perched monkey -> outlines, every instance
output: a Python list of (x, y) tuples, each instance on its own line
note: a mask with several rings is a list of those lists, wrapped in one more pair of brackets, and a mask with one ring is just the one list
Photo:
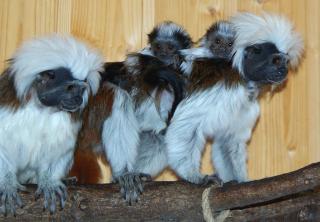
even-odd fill
[[(149, 45), (139, 53), (129, 54), (125, 62), (106, 63), (105, 70), (102, 76), (103, 85), (113, 85), (114, 97), (111, 113), (105, 114), (106, 121), (103, 125), (103, 142), (109, 162), (111, 166), (114, 180), (119, 182), (122, 188), (122, 193), (128, 202), (135, 201), (142, 190), (141, 177), (150, 174), (154, 176), (164, 169), (167, 165), (163, 140), (163, 135), (169, 119), (178, 103), (183, 98), (183, 82), (177, 69), (180, 56), (178, 50), (191, 47), (192, 43), (190, 36), (182, 27), (172, 22), (164, 22), (155, 27), (149, 35)], [(98, 182), (102, 174), (96, 161), (90, 164), (91, 171), (80, 162), (89, 162), (89, 156), (95, 156), (94, 152), (84, 151), (88, 145), (78, 145), (79, 150), (76, 154), (76, 161), (71, 175), (76, 175), (81, 183), (91, 183)], [(103, 102), (99, 100), (88, 107), (90, 113), (98, 119), (101, 113), (94, 108)], [(93, 148), (98, 146), (87, 139), (83, 139), (88, 144)], [(101, 86), (101, 93), (106, 90), (106, 86)], [(82, 131), (85, 131), (86, 122)], [(95, 135), (100, 134), (96, 130)]]
[(56, 200), (59, 200), (61, 207), (65, 205), (67, 190), (61, 179), (66, 176), (72, 164), (75, 145), (78, 132), (81, 126), (81, 113), (87, 103), (89, 97), (97, 92), (100, 80), (99, 72), (103, 66), (103, 58), (80, 42), (70, 37), (63, 37), (54, 34), (53, 36), (34, 39), (22, 45), (10, 61), (9, 66), (0, 77), (0, 195), (1, 211), (5, 214), (10, 213), (15, 214), (16, 206), (23, 206), (17, 190), (24, 190), (22, 183), (37, 183), (36, 197), (44, 196), (44, 209), (48, 209), (52, 214), (56, 209)]
[(212, 53), (212, 57), (216, 58), (227, 59), (231, 59), (233, 50), (233, 45), (235, 38), (235, 31), (231, 23), (227, 21), (219, 21), (213, 24), (212, 24), (200, 41), (200, 47), (206, 48)]
[[(136, 156), (133, 163), (131, 171), (124, 171), (118, 176), (113, 172), (119, 165), (120, 161), (111, 163), (114, 178), (118, 178), (123, 196), (129, 202), (137, 201), (139, 195), (142, 191), (142, 183), (140, 176), (154, 177), (164, 170), (168, 165), (164, 140), (164, 135), (169, 122), (178, 104), (184, 96), (184, 82), (179, 69), (182, 61), (179, 50), (190, 48), (193, 44), (189, 34), (180, 26), (172, 22), (163, 22), (155, 27), (148, 36), (149, 42), (149, 46), (139, 53), (128, 55), (125, 64), (129, 78), (134, 78), (135, 80), (129, 92), (133, 101), (134, 109), (134, 113), (138, 123), (139, 140), (137, 141)], [(111, 125), (105, 124), (104, 140), (107, 141), (116, 134), (107, 133), (112, 131)], [(109, 145), (105, 143), (108, 158), (115, 153), (115, 150), (119, 150), (117, 146)]]
[(190, 84), (188, 88), (187, 96), (178, 106), (167, 130), (165, 139), (167, 144), (169, 164), (180, 177), (192, 183), (199, 184), (207, 182), (210, 177), (201, 174), (199, 170), (201, 155), (206, 139), (214, 138), (212, 160), (218, 176), (225, 182), (233, 180), (241, 182), (247, 180), (246, 159), (246, 143), (250, 139), (252, 130), (259, 115), (259, 106), (257, 98), (250, 96), (251, 92), (247, 86), (256, 86), (257, 94), (262, 87), (272, 84), (279, 84), (285, 81), (289, 68), (297, 68), (303, 49), (303, 44), (301, 38), (293, 29), (292, 24), (283, 17), (265, 14), (261, 17), (248, 13), (241, 13), (232, 18), (231, 22), (236, 32), (236, 38), (234, 44), (234, 53), (232, 64), (227, 60), (207, 58), (195, 60), (190, 75)]
[(233, 45), (236, 33), (231, 23), (227, 21), (219, 21), (212, 24), (205, 34), (199, 41), (199, 46), (195, 48), (181, 50), (180, 53), (183, 57), (183, 61), (181, 65), (181, 70), (186, 74), (191, 73), (193, 61), (197, 58), (218, 58), (222, 59), (231, 60), (233, 53)]
[(193, 44), (192, 39), (186, 30), (181, 26), (171, 21), (166, 21), (161, 23), (154, 27), (152, 31), (148, 35), (148, 46), (139, 52), (142, 54), (149, 55), (156, 57), (168, 66), (172, 66), (176, 70), (180, 68), (181, 61), (180, 50), (192, 48)]

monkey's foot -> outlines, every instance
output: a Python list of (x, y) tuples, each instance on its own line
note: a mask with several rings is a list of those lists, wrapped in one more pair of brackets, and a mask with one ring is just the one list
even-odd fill
[(211, 174), (213, 175), (208, 175), (204, 176), (203, 181), (202, 179), (201, 185), (214, 184), (218, 185), (219, 186), (223, 186), (223, 182), (219, 177), (217, 174)]
[(6, 186), (3, 188), (2, 186), (0, 189), (0, 213), (6, 216), (9, 214), (16, 216), (16, 206), (18, 206), (20, 208), (24, 207), (23, 206), (22, 200), (17, 192), (19, 190), (25, 190), (25, 187), (21, 186), (23, 185), (18, 185), (18, 189), (16, 186)]
[(44, 198), (43, 207), (44, 211), (48, 209), (49, 209), (50, 214), (53, 214), (56, 210), (56, 202), (58, 197), (60, 200), (60, 206), (62, 210), (65, 206), (65, 202), (67, 198), (67, 191), (66, 187), (63, 183), (59, 181), (57, 183), (56, 181), (52, 183), (48, 182), (44, 184), (39, 184), (37, 190), (35, 194), (35, 200), (39, 199), (42, 194)]
[(126, 201), (130, 206), (133, 203), (138, 201), (139, 199), (140, 194), (142, 194), (143, 190), (143, 182), (152, 180), (151, 176), (149, 174), (139, 173), (126, 173), (116, 179), (117, 182), (119, 182), (121, 195)]
[(76, 185), (78, 181), (77, 177), (75, 176), (71, 177), (67, 177), (62, 179), (62, 182), (67, 186), (72, 185)]

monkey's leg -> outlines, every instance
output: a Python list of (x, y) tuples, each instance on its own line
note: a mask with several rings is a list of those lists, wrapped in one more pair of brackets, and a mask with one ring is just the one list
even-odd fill
[(212, 161), (216, 172), (219, 177), (223, 182), (227, 182), (235, 179), (235, 177), (233, 174), (233, 169), (231, 161), (228, 154), (228, 150), (226, 147), (226, 140), (221, 138), (216, 138), (214, 143), (212, 146), (212, 154), (211, 152), (212, 157)]
[(35, 194), (35, 198), (38, 199), (42, 194), (44, 199), (43, 206), (44, 210), (48, 209), (52, 215), (56, 210), (56, 204), (57, 198), (60, 203), (61, 210), (65, 207), (65, 202), (67, 198), (67, 189), (65, 185), (62, 181), (62, 178), (66, 175), (72, 164), (73, 152), (71, 152), (53, 162), (48, 163), (44, 163), (40, 168), (38, 172), (38, 177), (37, 179), (38, 183), (38, 187)]
[(127, 187), (123, 187), (123, 184), (130, 184), (136, 177), (132, 175), (131, 179), (127, 179), (131, 173), (134, 173), (133, 166), (137, 156), (139, 139), (139, 126), (135, 115), (131, 98), (125, 91), (116, 88), (115, 93), (115, 97), (111, 116), (108, 117), (104, 123), (103, 130), (103, 143), (104, 149), (112, 169), (113, 176), (113, 180), (119, 182), (123, 181), (123, 177), (125, 177), (125, 181), (130, 181), (130, 183), (120, 183), (121, 190), (127, 193), (125, 196), (128, 202), (136, 198), (138, 191), (136, 188), (132, 193), (131, 191), (126, 192)]
[(205, 184), (209, 182), (210, 178), (206, 175), (201, 175), (200, 170), (201, 154), (205, 144), (205, 139), (202, 133), (198, 130), (197, 126), (200, 124), (198, 123), (189, 124), (192, 118), (185, 118), (179, 119), (176, 115), (176, 118), (169, 127), (166, 134), (166, 139), (168, 154), (168, 160), (169, 164), (178, 175), (184, 179), (192, 183), (199, 184)]
[(230, 145), (229, 157), (231, 161), (232, 168), (234, 177), (234, 181), (235, 180), (239, 182), (244, 182), (248, 180), (247, 173), (247, 169), (246, 162), (247, 158), (246, 143), (241, 141), (237, 142), (235, 142)]
[(118, 178), (121, 188), (121, 192), (124, 198), (130, 203), (135, 202), (139, 199), (139, 195), (143, 192), (143, 184), (145, 180), (151, 180), (151, 176), (154, 176), (161, 172), (167, 165), (167, 160), (165, 147), (164, 140), (164, 135), (158, 134), (151, 131), (148, 131), (140, 133), (140, 142), (138, 148), (138, 155), (136, 161), (134, 165), (134, 172), (124, 174)]
[(166, 151), (166, 145), (164, 139), (164, 134), (162, 133), (157, 134), (151, 131), (146, 131), (141, 133), (140, 134), (140, 142), (138, 148), (138, 155), (134, 165), (134, 171), (139, 172), (150, 175), (154, 177), (162, 171), (168, 166)]
[(246, 148), (246, 143), (236, 137), (237, 135), (233, 136), (229, 136), (225, 138), (220, 138), (216, 139), (214, 146), (214, 150), (212, 158), (213, 158), (213, 163), (220, 177), (224, 182), (233, 181), (242, 182), (247, 180), (246, 155), (247, 157)]
[(1, 158), (1, 152), (0, 154), (0, 214), (7, 216), (8, 213), (14, 215), (15, 217), (16, 213), (16, 206), (22, 208), (23, 206), (21, 199), (18, 193), (18, 190), (25, 190), (25, 189), (17, 180), (15, 173), (13, 173), (14, 171), (5, 160)]

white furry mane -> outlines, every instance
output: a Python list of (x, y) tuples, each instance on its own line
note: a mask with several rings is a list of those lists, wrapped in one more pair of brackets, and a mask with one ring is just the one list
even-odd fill
[(26, 96), (33, 82), (39, 73), (44, 71), (61, 67), (69, 68), (74, 78), (87, 81), (93, 94), (97, 92), (100, 82), (100, 76), (98, 71), (102, 71), (104, 59), (100, 54), (89, 48), (83, 43), (69, 36), (61, 36), (56, 34), (50, 36), (33, 39), (23, 44), (15, 53), (11, 61), (10, 72), (14, 80), (17, 95), (21, 100)]
[(263, 43), (268, 42), (275, 44), (279, 51), (288, 55), (289, 59), (289, 63), (291, 68), (296, 68), (298, 65), (303, 52), (303, 41), (301, 37), (298, 33), (294, 31), (294, 28), (292, 24), (288, 19), (283, 16), (276, 15), (264, 13), (261, 17), (250, 13), (239, 13), (230, 19), (236, 31), (236, 37), (234, 45), (234, 51), (233, 66), (243, 73), (242, 60), (244, 56), (244, 49), (248, 46), (255, 44)]

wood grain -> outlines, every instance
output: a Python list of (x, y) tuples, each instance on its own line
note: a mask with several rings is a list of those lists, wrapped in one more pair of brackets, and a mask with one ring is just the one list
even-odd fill
[[(239, 11), (261, 12), (263, 10), (276, 13), (282, 13), (290, 18), (304, 38), (306, 51), (304, 60), (297, 73), (291, 73), (285, 88), (280, 92), (273, 95), (267, 95), (261, 102), (261, 116), (253, 134), (249, 147), (249, 154), (248, 165), (250, 178), (255, 179), (261, 178), (291, 171), (313, 162), (320, 160), (320, 90), (320, 1), (315, 0), (188, 0), (30, 0), (0, 0), (0, 68), (3, 69), (6, 65), (4, 61), (9, 58), (22, 41), (34, 37), (54, 32), (69, 33), (99, 48), (108, 61), (116, 61), (124, 58), (125, 53), (137, 50), (145, 45), (147, 40), (146, 35), (156, 23), (166, 20), (172, 20), (181, 24), (188, 30), (193, 38), (197, 40), (211, 23), (219, 19), (225, 19)], [(212, 172), (210, 161), (210, 149), (206, 149), (202, 168), (203, 172)], [(171, 172), (167, 171), (158, 177), (158, 180), (171, 180), (176, 178)], [(109, 181), (110, 171), (106, 170), (104, 181)]]

